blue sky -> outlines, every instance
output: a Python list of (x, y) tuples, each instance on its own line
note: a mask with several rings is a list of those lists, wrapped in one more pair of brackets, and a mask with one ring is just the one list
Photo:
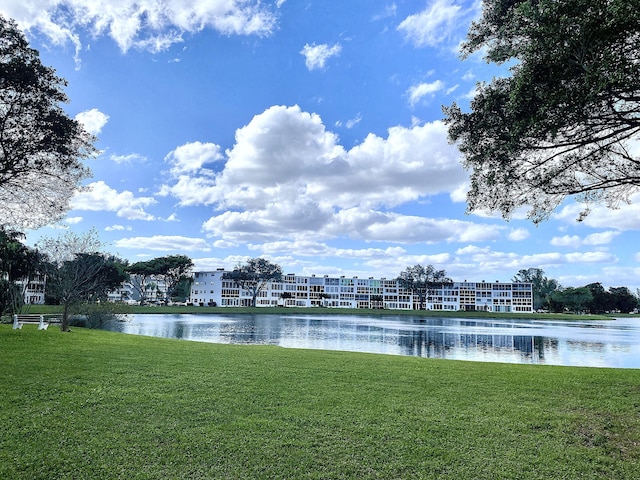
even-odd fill
[(231, 268), (248, 258), (262, 256), (280, 264), (287, 273), (395, 277), (408, 266), (419, 263), (445, 269), (455, 281), (508, 281), (521, 269), (537, 267), (566, 287), (600, 281), (606, 286), (640, 287), (640, 200), (612, 211), (597, 206), (581, 224), (575, 221), (582, 207), (569, 199), (547, 222), (535, 227), (520, 211), (509, 222), (488, 213), (466, 215), (465, 192), (468, 180), (455, 147), (449, 145), (440, 107), (455, 102), (466, 108), (478, 82), (506, 73), (477, 56), (461, 61), (456, 50), (471, 21), (480, 15), (480, 3), (459, 1), (289, 0), (268, 1), (242, 0), (30, 0), (4, 0), (0, 13), (17, 21), (44, 62), (69, 81), (67, 110), (98, 136), (101, 155), (88, 163), (93, 172), (86, 191), (76, 194), (65, 222), (27, 233), (31, 245), (42, 235), (55, 236), (67, 229), (81, 233), (95, 227), (108, 249), (133, 262), (170, 254), (185, 254), (194, 259), (197, 269)]

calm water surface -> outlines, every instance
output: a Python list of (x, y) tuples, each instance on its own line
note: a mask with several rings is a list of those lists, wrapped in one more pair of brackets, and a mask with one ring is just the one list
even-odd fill
[(127, 321), (110, 324), (107, 329), (133, 334), (216, 343), (277, 345), (282, 347), (349, 351), (489, 362), (516, 363), (625, 368), (640, 368), (640, 319), (636, 318), (606, 321), (561, 321), (430, 318), (392, 315), (379, 317), (328, 315), (182, 315), (129, 315)]

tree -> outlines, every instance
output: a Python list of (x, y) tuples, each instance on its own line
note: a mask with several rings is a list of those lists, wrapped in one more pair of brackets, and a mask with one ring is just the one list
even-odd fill
[(154, 276), (157, 280), (161, 280), (164, 284), (165, 290), (165, 301), (169, 301), (172, 297), (176, 288), (180, 282), (186, 281), (190, 278), (189, 273), (194, 265), (192, 260), (188, 257), (184, 255), (173, 255), (169, 256), (161, 257), (152, 260), (151, 263), (155, 270)]
[(547, 306), (549, 295), (561, 287), (556, 280), (547, 278), (544, 274), (544, 270), (537, 268), (531, 268), (527, 269), (522, 269), (514, 276), (513, 281), (515, 282), (532, 283), (533, 301), (533, 306), (534, 310), (538, 310)]
[(626, 287), (610, 287), (609, 292), (611, 296), (613, 301), (614, 309), (624, 313), (628, 313), (633, 311), (634, 309), (638, 307), (639, 299)]
[(384, 299), (383, 295), (371, 295), (370, 298), (371, 308), (376, 309), (380, 309), (384, 308)]
[(451, 279), (446, 276), (445, 270), (437, 270), (431, 265), (424, 267), (419, 264), (412, 267), (407, 267), (400, 275), (397, 279), (401, 287), (411, 292), (419, 297), (420, 310), (424, 310), (426, 297), (432, 293), (436, 289), (454, 283)]
[(96, 229), (93, 228), (86, 232), (79, 234), (69, 231), (57, 237), (42, 236), (37, 242), (36, 247), (46, 255), (48, 261), (56, 265), (60, 265), (69, 260), (73, 260), (78, 254), (85, 254), (94, 253), (102, 250), (104, 246)]
[(576, 288), (572, 287), (567, 287), (553, 292), (550, 297), (550, 302), (556, 306), (556, 311), (563, 311), (566, 309), (577, 313), (581, 313), (585, 311), (592, 300), (592, 294), (588, 287), (580, 287)]
[(600, 202), (614, 208), (640, 188), (640, 158), (634, 144), (640, 138), (640, 12), (634, 0), (569, 0), (557, 1), (511, 0), (485, 0), (482, 18), (472, 24), (462, 48), (463, 58), (476, 51), (486, 51), (486, 61), (510, 65), (511, 76), (479, 85), (469, 113), (465, 113), (455, 104), (444, 109), (450, 140), (458, 145), (464, 157), (464, 166), (471, 171), (471, 186), (467, 196), (469, 212), (484, 209), (499, 211), (508, 219), (518, 207), (529, 206), (528, 216), (535, 222), (543, 221), (569, 195), (587, 204), (579, 219), (588, 213), (589, 203)]
[(252, 298), (251, 305), (255, 307), (258, 293), (270, 282), (275, 281), (280, 281), (282, 277), (282, 270), (280, 266), (262, 258), (249, 259), (246, 264), (240, 264), (235, 267), (233, 271), (223, 273), (223, 279), (231, 280), (240, 288), (249, 292)]
[(603, 313), (614, 309), (614, 300), (611, 294), (605, 290), (601, 283), (597, 282), (586, 285), (585, 288), (589, 289), (592, 295), (592, 300), (588, 303), (587, 307), (592, 314)]
[(321, 306), (325, 307), (327, 303), (327, 299), (328, 301), (331, 297), (331, 294), (325, 292), (321, 292), (318, 294), (318, 298), (319, 298), (321, 302)]
[(174, 288), (170, 296), (170, 300), (173, 302), (186, 302), (190, 295), (191, 287), (193, 281), (192, 277), (186, 277), (179, 281)]
[(89, 176), (89, 171), (80, 160), (95, 156), (97, 152), (94, 146), (95, 138), (87, 132), (79, 122), (69, 117), (60, 105), (69, 101), (63, 90), (67, 81), (55, 75), (55, 70), (41, 64), (38, 51), (30, 48), (23, 34), (12, 20), (7, 20), (0, 16), (0, 205), (0, 225), (5, 226), (33, 228), (48, 224), (61, 218), (68, 209), (69, 201), (79, 187), (81, 181)]
[[(15, 313), (23, 304), (25, 291), (31, 280), (35, 279), (42, 271), (43, 259), (42, 255), (35, 249), (30, 248), (23, 244), (24, 235), (19, 232), (0, 228), (0, 313)], [(22, 287), (18, 283), (22, 281)]]
[(287, 300), (289, 300), (293, 298), (293, 294), (291, 292), (285, 291), (280, 294), (279, 297), (283, 302), (282, 301), (282, 306), (286, 307), (287, 305)]
[(71, 310), (81, 303), (106, 299), (107, 293), (117, 287), (127, 279), (126, 262), (116, 257), (99, 252), (103, 245), (98, 237), (97, 230), (93, 229), (83, 234), (76, 234), (70, 231), (56, 238), (43, 236), (37, 244), (49, 262), (46, 268), (47, 280), (47, 295), (50, 300), (63, 306), (63, 314), (61, 327), (63, 331), (69, 331), (69, 317)]
[(155, 268), (147, 261), (135, 262), (126, 269), (129, 274), (129, 284), (138, 293), (140, 300), (140, 304), (142, 305), (146, 304), (151, 284), (155, 274)]
[(159, 257), (147, 261), (137, 262), (128, 267), (128, 272), (131, 274), (130, 285), (139, 293), (142, 304), (146, 303), (149, 292), (152, 288), (158, 289), (158, 282), (162, 282), (164, 288), (163, 292), (166, 303), (171, 299), (180, 283), (189, 281), (190, 277), (188, 274), (193, 266), (193, 262), (189, 257), (182, 255), (173, 255), (171, 256)]
[(51, 264), (48, 276), (47, 287), (50, 297), (57, 299), (59, 304), (63, 306), (63, 311), (61, 327), (63, 331), (69, 331), (69, 315), (73, 307), (81, 303), (88, 303), (106, 299), (107, 293), (120, 285), (126, 278), (124, 262), (115, 257), (97, 253), (79, 253), (73, 259), (64, 261), (61, 265)]
[(0, 315), (17, 313), (23, 305), (24, 301), (22, 296), (20, 287), (14, 282), (12, 282), (4, 278), (0, 278)]

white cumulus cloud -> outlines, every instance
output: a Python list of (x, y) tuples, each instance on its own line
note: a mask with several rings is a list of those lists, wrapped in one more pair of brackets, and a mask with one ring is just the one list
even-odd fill
[(339, 43), (331, 46), (324, 44), (316, 45), (315, 43), (310, 45), (306, 44), (300, 52), (305, 58), (305, 64), (309, 70), (323, 69), (327, 60), (332, 57), (339, 55), (342, 49), (341, 45)]
[(133, 229), (129, 226), (125, 226), (117, 224), (115, 225), (108, 226), (103, 229), (106, 231), (123, 231), (127, 230), (129, 231)]
[[(386, 137), (370, 134), (358, 145), (348, 150), (340, 144), (337, 135), (327, 130), (318, 115), (302, 111), (299, 107), (274, 106), (257, 115), (245, 126), (236, 130), (236, 144), (226, 151), (217, 171), (210, 169), (203, 158), (218, 160), (218, 148), (211, 148), (210, 155), (202, 155), (202, 144), (178, 161), (174, 151), (170, 157), (173, 166), (171, 180), (161, 187), (159, 194), (175, 196), (181, 205), (210, 205), (223, 212), (206, 221), (204, 228), (215, 235), (235, 235), (234, 241), (241, 241), (240, 236), (263, 235), (267, 238), (279, 235), (309, 234), (336, 235), (341, 213), (354, 209), (367, 212), (383, 208), (390, 208), (433, 195), (455, 191), (468, 181), (468, 176), (460, 164), (458, 151), (447, 142), (446, 128), (442, 122), (416, 124), (410, 128), (399, 126), (390, 128)], [(464, 229), (466, 234), (445, 234), (444, 239), (461, 238), (466, 235), (478, 241), (486, 236), (487, 227), (474, 228), (470, 222), (454, 223), (454, 228)], [(382, 232), (395, 238), (399, 236), (398, 230), (386, 229), (379, 225), (371, 231), (352, 223), (347, 233), (380, 239)], [(430, 233), (426, 227), (408, 233), (407, 237), (429, 241), (438, 236), (439, 228)], [(375, 224), (378, 217), (367, 215), (369, 224)]]
[(574, 252), (566, 255), (567, 260), (571, 263), (617, 263), (617, 258), (613, 254), (606, 252)]
[(553, 237), (550, 243), (555, 246), (559, 246), (576, 248), (582, 245), (606, 245), (612, 242), (621, 232), (608, 230), (610, 231), (607, 231), (590, 234), (583, 239), (576, 235), (567, 235), (559, 237)]
[(427, 96), (432, 96), (437, 92), (444, 88), (444, 83), (438, 79), (437, 81), (430, 83), (422, 83), (412, 86), (408, 89), (407, 94), (411, 106), (415, 106), (422, 99)]
[[(630, 204), (625, 203), (614, 209), (608, 208), (602, 204), (594, 204), (589, 207), (589, 214), (580, 223), (589, 227), (620, 231), (640, 230), (640, 193), (636, 193), (630, 197)], [(577, 219), (585, 207), (582, 203), (572, 203), (560, 209), (553, 217), (554, 219), (561, 220), (569, 224), (575, 224)]]
[(75, 118), (79, 122), (83, 125), (86, 130), (93, 135), (98, 135), (109, 120), (109, 116), (95, 108), (90, 110), (78, 113)]
[(579, 236), (575, 235), (571, 236), (569, 235), (565, 235), (560, 237), (553, 237), (551, 240), (551, 245), (556, 246), (569, 247), (576, 248), (582, 244), (581, 240)]
[(72, 199), (71, 204), (72, 208), (77, 210), (100, 211), (111, 211), (116, 212), (119, 217), (125, 218), (131, 220), (155, 220), (154, 216), (146, 212), (145, 208), (157, 203), (155, 199), (151, 197), (135, 197), (133, 193), (129, 191), (119, 192), (109, 186), (103, 181), (97, 181), (88, 185), (87, 188), (77, 193)]
[[(133, 47), (157, 52), (164, 50), (174, 43), (181, 42), (183, 33), (197, 32), (205, 28), (212, 28), (226, 35), (268, 35), (276, 28), (277, 10), (258, 0), (197, 0), (179, 1), (137, 0), (99, 1), (91, 0), (5, 0), (0, 7), (0, 13), (15, 19), (24, 30), (39, 30), (50, 38), (53, 43), (62, 44), (69, 41), (75, 44), (77, 52), (82, 48), (82, 37), (87, 29), (90, 36), (110, 35), (124, 53)], [(278, 1), (277, 7), (283, 3)]]
[(175, 175), (198, 172), (204, 165), (214, 162), (223, 158), (218, 145), (211, 143), (192, 142), (180, 146), (171, 152), (165, 157), (165, 161), (171, 164), (171, 173)]
[(409, 16), (401, 22), (398, 28), (405, 36), (411, 42), (418, 47), (429, 46), (433, 47), (450, 38), (452, 34), (460, 22), (460, 18), (462, 11), (462, 7), (449, 0), (437, 0), (429, 2), (425, 10)]
[(530, 237), (530, 234), (528, 230), (523, 228), (519, 228), (511, 230), (508, 236), (509, 240), (514, 241), (520, 241), (525, 240)]

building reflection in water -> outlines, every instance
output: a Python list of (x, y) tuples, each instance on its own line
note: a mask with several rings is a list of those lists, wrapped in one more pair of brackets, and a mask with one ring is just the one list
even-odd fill
[(347, 315), (133, 315), (129, 321), (112, 325), (109, 329), (129, 333), (217, 343), (278, 345), (283, 347), (351, 351), (424, 357), (510, 363), (545, 363), (559, 365), (605, 366), (631, 368), (640, 368), (640, 322), (631, 319), (599, 322), (574, 322), (505, 319), (497, 320), (477, 320), (399, 316), (364, 317)]

